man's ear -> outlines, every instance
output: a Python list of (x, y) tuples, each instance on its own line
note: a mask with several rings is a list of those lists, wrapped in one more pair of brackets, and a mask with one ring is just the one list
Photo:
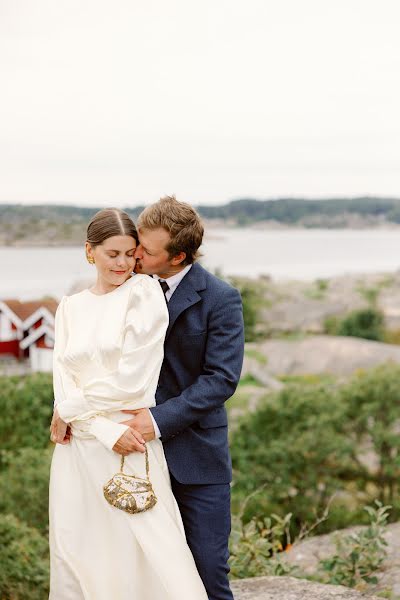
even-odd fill
[(171, 261), (171, 265), (176, 266), (180, 265), (185, 259), (186, 257), (186, 253), (184, 252), (180, 252), (180, 253), (173, 257)]

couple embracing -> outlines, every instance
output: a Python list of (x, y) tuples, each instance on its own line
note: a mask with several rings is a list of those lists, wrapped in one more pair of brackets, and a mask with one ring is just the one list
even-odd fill
[[(228, 541), (230, 530), (230, 492), (231, 470), (227, 432), (227, 416), (224, 402), (234, 393), (240, 376), (243, 356), (243, 324), (241, 300), (238, 291), (209, 273), (196, 262), (203, 235), (201, 219), (191, 206), (167, 196), (141, 213), (136, 227), (127, 214), (115, 208), (98, 211), (87, 227), (86, 256), (97, 271), (97, 280), (92, 288), (62, 299), (57, 312), (54, 357), (54, 413), (51, 426), (51, 438), (56, 444), (51, 467), (50, 502), (51, 600), (233, 600), (228, 580)], [(133, 514), (105, 496), (104, 485), (121, 475), (120, 462), (124, 462), (124, 473), (150, 480), (153, 501)]]

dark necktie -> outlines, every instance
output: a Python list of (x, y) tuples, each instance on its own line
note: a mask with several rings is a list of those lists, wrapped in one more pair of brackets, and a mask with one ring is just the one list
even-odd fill
[(170, 288), (169, 287), (168, 283), (165, 281), (159, 280), (159, 282), (164, 294), (166, 302), (167, 302), (166, 293)]

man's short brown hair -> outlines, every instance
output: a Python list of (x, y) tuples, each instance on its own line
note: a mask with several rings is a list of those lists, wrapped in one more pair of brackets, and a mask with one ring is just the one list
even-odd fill
[(137, 224), (138, 228), (153, 230), (159, 228), (165, 229), (169, 234), (171, 239), (166, 248), (170, 259), (182, 252), (186, 253), (186, 257), (182, 265), (192, 264), (200, 256), (198, 250), (201, 245), (204, 232), (204, 227), (198, 214), (194, 208), (187, 203), (176, 200), (175, 196), (166, 196), (161, 198), (158, 202), (146, 208), (139, 216)]

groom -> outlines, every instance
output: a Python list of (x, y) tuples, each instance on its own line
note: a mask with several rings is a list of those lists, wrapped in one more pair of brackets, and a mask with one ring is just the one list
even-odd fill
[(139, 243), (135, 255), (137, 261), (136, 272), (152, 275), (159, 280), (168, 305), (170, 320), (165, 341), (165, 354), (156, 395), (157, 404), (154, 408), (128, 412), (135, 416), (125, 423), (141, 432), (146, 442), (161, 436), (170, 473), (173, 492), (181, 512), (187, 540), (210, 600), (233, 600), (228, 579), (228, 542), (230, 531), (230, 496), (231, 464), (228, 444), (227, 415), (224, 403), (235, 392), (242, 368), (244, 340), (242, 306), (239, 292), (201, 267), (196, 261), (203, 236), (203, 226), (197, 213), (191, 206), (172, 197), (166, 197), (142, 211), (138, 221)]

